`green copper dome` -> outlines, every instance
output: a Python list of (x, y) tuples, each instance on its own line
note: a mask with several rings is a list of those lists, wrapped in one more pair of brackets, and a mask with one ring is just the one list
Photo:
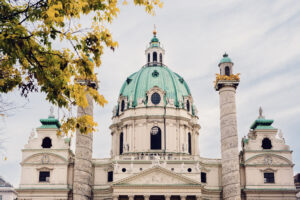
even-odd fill
[(146, 97), (147, 97), (146, 93), (152, 88), (156, 86), (163, 90), (165, 94), (164, 102), (166, 103), (166, 98), (174, 100), (174, 105), (177, 107), (182, 107), (182, 104), (180, 106), (180, 102), (183, 103), (184, 97), (185, 96), (191, 95), (189, 88), (187, 84), (181, 76), (175, 73), (165, 66), (152, 66), (150, 67), (144, 66), (137, 72), (130, 75), (124, 83), (120, 91), (120, 95), (127, 97), (128, 101), (132, 101), (132, 107), (136, 107), (138, 99), (142, 98), (147, 101)]
[(151, 39), (151, 42), (149, 43), (155, 42), (159, 42), (158, 38), (155, 36)]
[(231, 59), (227, 56), (229, 55), (225, 53), (223, 56), (223, 57), (220, 61), (219, 65), (222, 63), (232, 63)]

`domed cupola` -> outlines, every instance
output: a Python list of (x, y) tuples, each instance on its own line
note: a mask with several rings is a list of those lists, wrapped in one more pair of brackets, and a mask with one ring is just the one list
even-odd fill
[[(183, 77), (175, 73), (162, 63), (163, 59), (164, 51), (160, 44), (159, 40), (156, 36), (156, 30), (154, 30), (150, 45), (146, 50), (146, 54), (148, 58), (147, 63), (137, 72), (130, 75), (123, 84), (120, 92), (119, 103), (114, 112), (114, 116), (118, 115), (130, 108), (147, 107), (165, 107), (183, 108), (191, 114), (194, 115), (196, 114), (190, 90)], [(160, 60), (156, 60), (156, 55), (159, 55)]]
[(112, 123), (110, 127), (112, 138), (112, 146), (111, 155), (117, 159), (140, 159), (153, 160), (153, 156), (167, 156), (171, 159), (178, 159), (183, 156), (187, 156), (190, 160), (192, 155), (199, 155), (198, 146), (198, 139), (200, 126), (198, 123), (197, 111), (193, 103), (193, 99), (188, 85), (182, 77), (168, 68), (163, 62), (164, 51), (159, 40), (156, 35), (156, 30), (154, 30), (153, 37), (150, 41), (150, 45), (146, 48), (146, 63), (141, 69), (127, 77), (122, 86), (119, 94), (118, 103), (113, 112)]

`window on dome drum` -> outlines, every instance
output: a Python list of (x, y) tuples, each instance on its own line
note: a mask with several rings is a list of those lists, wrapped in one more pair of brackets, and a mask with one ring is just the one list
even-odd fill
[(160, 150), (161, 148), (161, 129), (159, 127), (155, 126), (156, 127), (152, 127), (150, 132), (150, 136), (151, 150)]
[(154, 92), (151, 96), (151, 102), (155, 105), (159, 104), (161, 100), (161, 98), (159, 94), (155, 92), (155, 94)]
[(188, 99), (186, 103), (187, 110), (189, 113), (190, 109), (190, 103)]
[(150, 53), (148, 53), (148, 64), (150, 61)]
[(109, 171), (108, 174), (108, 180), (106, 181), (110, 182), (113, 182), (113, 171)]
[(269, 172), (268, 173), (264, 173), (264, 183), (275, 183), (274, 174), (275, 173)]
[(262, 141), (262, 148), (265, 149), (271, 149), (272, 148), (272, 144), (270, 139), (268, 138), (264, 138)]
[(160, 59), (160, 63), (164, 62), (163, 61), (162, 58), (162, 54), (160, 52), (159, 59)]
[(123, 99), (121, 102), (121, 111), (122, 113), (125, 109), (125, 101)]
[(155, 52), (153, 52), (153, 62), (157, 62), (157, 53)]
[(192, 153), (191, 150), (192, 152), (191, 148), (192, 150), (191, 143), (191, 134), (189, 131), (188, 136), (188, 151), (190, 155)]
[(120, 156), (123, 152), (123, 132), (121, 132), (120, 135), (120, 142), (119, 140), (120, 143), (119, 152)]
[(50, 171), (40, 171), (39, 174), (39, 182), (49, 182), (50, 180)]
[(201, 183), (207, 183), (207, 176), (205, 172), (201, 172)]
[(227, 65), (225, 68), (225, 74), (226, 76), (230, 76), (230, 69)]
[(52, 142), (50, 138), (49, 137), (45, 137), (42, 142), (42, 146), (41, 144), (42, 148), (51, 148), (52, 146)]

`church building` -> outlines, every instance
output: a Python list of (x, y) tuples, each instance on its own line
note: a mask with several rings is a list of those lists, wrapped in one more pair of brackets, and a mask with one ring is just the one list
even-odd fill
[[(227, 54), (223, 55), (218, 66), (219, 73), (216, 78), (214, 88), (219, 93), (220, 105), (221, 158), (209, 158), (201, 157), (199, 150), (199, 135), (201, 131), (201, 127), (198, 121), (198, 112), (191, 92), (187, 83), (184, 78), (165, 65), (164, 60), (165, 52), (154, 30), (153, 36), (145, 53), (146, 57), (144, 65), (136, 72), (128, 76), (124, 82), (118, 95), (118, 101), (113, 111), (112, 122), (110, 126), (112, 141), (110, 158), (92, 158), (92, 149), (93, 135), (77, 135), (75, 154), (71, 149), (71, 138), (56, 135), (61, 124), (52, 113), (46, 118), (40, 120), (41, 126), (32, 132), (27, 143), (22, 150), (22, 156), (21, 165), (22, 169), (18, 194), (18, 200), (176, 200), (281, 200), (296, 200), (296, 189), (294, 184), (293, 171), (292, 150), (285, 142), (282, 132), (272, 126), (273, 120), (264, 116), (261, 108), (256, 119), (249, 119), (249, 132), (247, 136), (238, 141), (235, 95), (240, 81), (239, 74), (234, 74), (234, 64)], [(90, 98), (87, 114), (93, 115), (93, 103)], [(82, 108), (78, 108), (78, 114), (82, 113)], [(242, 150), (237, 149), (241, 143)]]

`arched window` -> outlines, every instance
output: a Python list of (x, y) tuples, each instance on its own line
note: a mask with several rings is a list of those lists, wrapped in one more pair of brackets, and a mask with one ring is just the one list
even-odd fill
[(52, 146), (52, 142), (50, 138), (49, 137), (45, 137), (42, 142), (42, 146), (41, 144), (42, 148), (51, 148)]
[(189, 113), (190, 109), (190, 103), (188, 99), (186, 103), (187, 110)]
[(265, 149), (271, 149), (272, 148), (272, 144), (270, 139), (268, 138), (264, 138), (262, 141), (262, 148)]
[(225, 68), (225, 74), (226, 76), (230, 76), (230, 69), (227, 65)]
[(191, 134), (189, 131), (188, 136), (188, 151), (190, 155), (192, 153), (191, 140)]
[(157, 62), (157, 53), (155, 52), (153, 52), (153, 62)]
[(122, 100), (121, 105), (121, 112), (123, 112), (125, 108), (125, 102), (126, 101)]
[(162, 58), (162, 54), (161, 52), (159, 56), (160, 62), (161, 64), (163, 62)]
[(151, 150), (157, 150), (161, 149), (161, 129), (159, 127), (155, 126), (154, 128), (153, 126), (150, 132), (150, 136)]
[(148, 53), (148, 64), (150, 61), (150, 53)]
[(120, 137), (120, 141), (119, 154), (121, 155), (123, 152), (123, 132), (121, 132)]

